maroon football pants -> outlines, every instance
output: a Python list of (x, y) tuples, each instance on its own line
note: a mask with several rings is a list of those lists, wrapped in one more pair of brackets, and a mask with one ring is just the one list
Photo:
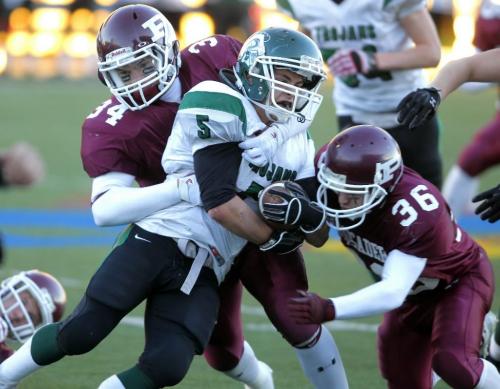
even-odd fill
[(448, 384), (455, 389), (471, 389), (477, 384), (483, 369), (483, 364), (479, 357), (483, 320), (491, 305), (494, 291), (493, 267), (482, 250), (481, 261), (454, 285), (435, 298), (418, 304), (405, 303), (402, 307), (385, 314), (383, 322), (378, 331), (378, 345), (379, 363), (382, 374), (387, 380), (389, 389), (431, 389), (431, 368)]
[(243, 332), (241, 314), (242, 285), (260, 302), (271, 322), (286, 340), (293, 346), (301, 345), (312, 339), (319, 327), (318, 325), (298, 325), (290, 318), (286, 308), (288, 299), (297, 295), (297, 289), (307, 290), (308, 284), (303, 258), (299, 250), (285, 255), (279, 255), (260, 251), (256, 245), (248, 244), (239, 256), (220, 288), (221, 302), (219, 314), (216, 325), (204, 354), (209, 364), (214, 368), (221, 371), (226, 371), (235, 367), (243, 352)]

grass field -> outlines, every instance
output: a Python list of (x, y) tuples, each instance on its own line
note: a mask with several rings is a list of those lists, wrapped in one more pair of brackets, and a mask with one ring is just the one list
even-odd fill
[[(80, 209), (85, 216), (90, 192), (90, 182), (82, 169), (79, 155), (80, 127), (83, 118), (107, 96), (107, 90), (96, 81), (16, 81), (0, 79), (0, 147), (6, 147), (19, 139), (28, 141), (39, 147), (47, 163), (48, 177), (41, 185), (29, 190), (8, 190), (0, 192), (0, 227), (6, 235), (8, 244), (7, 260), (0, 270), (2, 278), (18, 270), (36, 267), (51, 272), (63, 281), (68, 293), (68, 312), (75, 306), (85, 287), (88, 280), (109, 250), (109, 243), (117, 229), (98, 229), (88, 224), (72, 223), (65, 219), (65, 212)], [(143, 347), (143, 331), (137, 319), (142, 315), (140, 308), (91, 353), (78, 357), (70, 357), (35, 374), (20, 385), (20, 389), (95, 388), (102, 379), (133, 364)], [(245, 334), (259, 357), (273, 366), (276, 388), (310, 388), (290, 348), (272, 328), (256, 302), (250, 296), (245, 296), (244, 308)], [(494, 111), (495, 92), (490, 90), (477, 94), (455, 93), (443, 104), (440, 115), (443, 126), (442, 146), (446, 172), (477, 127), (490, 119)], [(341, 351), (352, 389), (385, 388), (377, 368), (374, 329), (380, 318), (375, 317), (365, 320), (335, 324), (332, 330)], [(351, 291), (370, 282), (368, 275), (353, 259), (333, 242), (328, 248), (320, 250), (307, 250), (306, 255), (311, 289), (326, 295), (332, 296)], [(189, 388), (242, 388), (225, 376), (211, 370), (201, 357), (196, 359), (187, 377), (180, 387)], [(317, 145), (323, 144), (337, 131), (328, 86), (325, 91), (326, 97), (312, 131)], [(44, 224), (20, 220), (21, 209), (44, 209), (62, 216)], [(487, 247), (494, 264), (496, 275), (500, 274), (499, 235), (478, 237), (489, 243)], [(500, 180), (499, 168), (485, 174), (480, 187), (487, 188)], [(500, 306), (500, 295), (497, 291), (494, 307)], [(59, 245), (53, 241), (67, 242)], [(447, 388), (442, 383), (438, 388)]]

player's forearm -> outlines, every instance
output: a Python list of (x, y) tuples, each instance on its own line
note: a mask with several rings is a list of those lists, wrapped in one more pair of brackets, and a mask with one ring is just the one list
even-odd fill
[(150, 215), (155, 212), (166, 208), (179, 202), (180, 198), (176, 180), (172, 179), (159, 184), (147, 187), (138, 188), (134, 187), (112, 187), (93, 202), (92, 207), (92, 211), (95, 223), (99, 226), (109, 226), (125, 224), (136, 222)]
[(378, 70), (399, 70), (424, 68), (437, 66), (440, 60), (441, 53), (439, 48), (437, 48), (432, 44), (422, 44), (412, 48), (398, 52), (381, 52), (376, 54), (376, 62)]
[(341, 319), (345, 319), (361, 317), (387, 312), (400, 306), (404, 301), (423, 270), (427, 261), (426, 259), (407, 254), (397, 250), (392, 250), (387, 257), (381, 274), (382, 280), (376, 283), (351, 294), (332, 299), (336, 312), (336, 318)]
[(406, 294), (402, 291), (393, 288), (385, 279), (381, 281), (348, 295), (337, 297), (331, 299), (334, 305), (336, 319), (348, 319), (364, 317), (384, 313), (396, 308), (400, 306), (404, 301)]
[(246, 204), (238, 196), (234, 196), (233, 198), (225, 203), (213, 208), (208, 211), (209, 215), (219, 223), (232, 232), (255, 244), (262, 244), (268, 240), (272, 233), (272, 229)]
[(400, 20), (402, 26), (414, 43), (414, 47), (409, 48), (398, 52), (380, 52), (376, 54), (377, 67), (381, 70), (397, 70), (433, 67), (437, 66), (441, 57), (441, 49), (438, 34), (435, 26), (426, 8), (421, 9), (406, 16)]
[(472, 81), (475, 82), (500, 82), (500, 71), (497, 65), (500, 58), (500, 49), (490, 50), (491, 51), (460, 59), (451, 61), (442, 68), (432, 82), (431, 86), (441, 90), (441, 97), (444, 98), (464, 83)]

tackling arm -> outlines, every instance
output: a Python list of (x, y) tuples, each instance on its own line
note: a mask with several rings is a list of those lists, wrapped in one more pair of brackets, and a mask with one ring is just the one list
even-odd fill
[(168, 207), (177, 203), (181, 200), (180, 191), (189, 192), (184, 186), (197, 186), (194, 177), (178, 178), (170, 176), (162, 183), (146, 187), (132, 187), (136, 177), (125, 173), (111, 172), (94, 178), (92, 188), (92, 211), (95, 223), (99, 226), (110, 226), (131, 223), (135, 222), (155, 212)]
[(388, 255), (383, 268), (382, 280), (378, 282), (351, 294), (331, 299), (335, 308), (335, 317), (338, 319), (347, 319), (367, 316), (386, 312), (399, 307), (403, 302), (425, 267), (427, 259), (406, 254), (398, 250), (393, 250)]

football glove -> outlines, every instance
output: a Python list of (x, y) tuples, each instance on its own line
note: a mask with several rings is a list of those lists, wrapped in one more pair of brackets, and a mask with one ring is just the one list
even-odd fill
[(288, 311), (293, 320), (298, 324), (320, 324), (327, 321), (331, 321), (335, 319), (335, 308), (332, 301), (329, 299), (325, 299), (314, 293), (298, 290), (300, 297), (290, 298), (288, 301)]
[(482, 220), (487, 220), (491, 223), (497, 222), (500, 218), (500, 184), (495, 187), (478, 194), (471, 200), (474, 202), (484, 201), (480, 204), (479, 204), (475, 211), (476, 214), (479, 215)]
[(259, 246), (260, 250), (266, 252), (271, 252), (279, 254), (286, 254), (294, 251), (300, 247), (303, 243), (305, 238), (304, 234), (298, 229), (293, 230), (281, 231), (274, 231), (268, 241), (264, 243)]
[(282, 146), (287, 140), (300, 133), (306, 131), (309, 127), (310, 121), (299, 122), (296, 117), (292, 117), (285, 123), (274, 122), (257, 136), (249, 138), (239, 144), (239, 147), (243, 150), (242, 157), (250, 163), (257, 166), (264, 166), (270, 161), (275, 154), (278, 148)]
[(361, 73), (367, 75), (377, 70), (375, 57), (374, 53), (360, 50), (345, 49), (341, 49), (336, 51), (334, 55), (327, 60), (328, 67), (335, 77), (344, 77)]
[(441, 101), (441, 98), (438, 89), (431, 87), (429, 88), (421, 88), (414, 91), (405, 96), (398, 105), (397, 110), (399, 113), (397, 119), (399, 123), (412, 129), (419, 126), (423, 123), (431, 118), (436, 112)]
[[(304, 233), (312, 233), (318, 230), (322, 225), (326, 217), (325, 211), (315, 203), (310, 201), (306, 193), (300, 185), (291, 181), (285, 181), (273, 184), (259, 193), (259, 208), (261, 213), (264, 218), (270, 221), (286, 225), (299, 226)], [(265, 192), (281, 199), (280, 203), (275, 203), (265, 202)], [(282, 186), (285, 191), (274, 189), (277, 185)]]

